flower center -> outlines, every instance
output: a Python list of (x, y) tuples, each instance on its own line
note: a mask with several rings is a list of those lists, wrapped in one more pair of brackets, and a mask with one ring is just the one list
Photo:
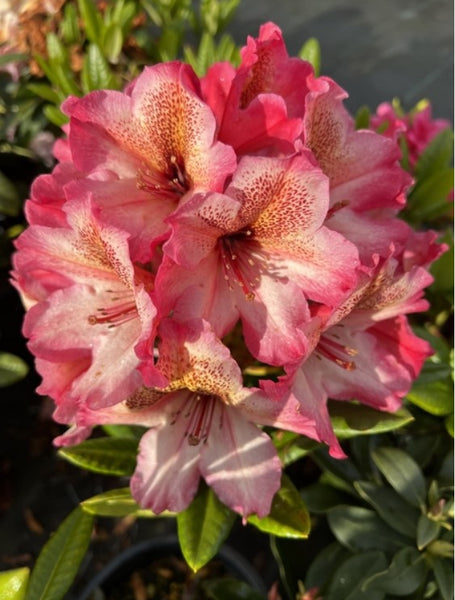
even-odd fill
[[(187, 422), (184, 435), (189, 445), (197, 447), (201, 442), (206, 443), (211, 429), (215, 411), (215, 407), (218, 400), (216, 396), (196, 393), (191, 393), (190, 397), (185, 399), (185, 406), (180, 409), (175, 415), (171, 425), (176, 423), (178, 419), (181, 415)], [(222, 426), (222, 412), (221, 412), (219, 424), (220, 429)]]
[(138, 189), (144, 190), (154, 194), (158, 194), (162, 197), (173, 199), (186, 193), (190, 187), (190, 183), (187, 176), (184, 166), (183, 161), (178, 159), (175, 155), (171, 155), (169, 159), (169, 167), (167, 172), (163, 173), (157, 170), (145, 166), (138, 170), (137, 175), (137, 185)]
[(220, 251), (224, 272), (224, 278), (227, 283), (230, 290), (233, 291), (236, 285), (240, 287), (245, 296), (248, 301), (254, 300), (255, 296), (254, 288), (255, 289), (260, 280), (258, 276), (252, 273), (253, 268), (257, 265), (251, 256), (248, 247), (248, 242), (252, 239), (253, 233), (250, 229), (245, 229), (233, 235), (223, 237), (220, 241)]
[(105, 324), (111, 329), (130, 321), (138, 316), (136, 304), (130, 291), (121, 292), (117, 292), (113, 290), (106, 290), (111, 296), (109, 299), (112, 304), (104, 307), (97, 308), (96, 313), (88, 316), (88, 321), (90, 325)]
[(348, 346), (343, 345), (340, 343), (327, 336), (321, 336), (318, 345), (316, 349), (316, 353), (332, 361), (342, 368), (349, 371), (354, 370), (356, 367), (355, 362), (349, 359), (359, 354), (357, 350)]

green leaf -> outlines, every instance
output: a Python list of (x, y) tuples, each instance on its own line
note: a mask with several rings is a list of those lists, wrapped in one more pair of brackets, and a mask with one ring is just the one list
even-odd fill
[(301, 493), (304, 500), (310, 513), (319, 514), (325, 513), (332, 508), (338, 505), (346, 502), (349, 498), (346, 494), (329, 485), (319, 482), (318, 482), (302, 489)]
[(445, 420), (445, 426), (447, 431), (452, 438), (454, 438), (454, 413), (451, 413), (451, 415), (448, 415)]
[(328, 592), (324, 597), (325, 600), (365, 600), (383, 600), (385, 594), (381, 592), (366, 592), (362, 589), (365, 579), (383, 569), (387, 564), (386, 558), (382, 552), (372, 551), (350, 557), (340, 565), (333, 575)]
[(266, 600), (264, 596), (255, 590), (245, 582), (227, 578), (221, 578), (219, 579), (207, 580), (203, 582), (202, 587), (207, 597), (212, 600)]
[(345, 560), (347, 553), (346, 549), (337, 542), (334, 542), (322, 548), (324, 549), (319, 553), (311, 564), (307, 572), (305, 579), (305, 585), (306, 589), (310, 589), (314, 587), (325, 589), (333, 574), (341, 563)]
[(80, 42), (80, 31), (78, 21), (78, 15), (76, 7), (73, 3), (66, 3), (63, 8), (63, 18), (60, 24), (60, 32), (64, 42), (68, 45)]
[(123, 34), (121, 26), (119, 24), (113, 23), (105, 30), (103, 38), (103, 49), (105, 57), (112, 63), (116, 64), (122, 49), (123, 43)]
[(27, 85), (27, 89), (37, 96), (46, 100), (56, 105), (62, 101), (64, 97), (60, 95), (50, 86), (46, 84), (42, 83), (30, 83)]
[(306, 506), (299, 493), (292, 483), (289, 478), (283, 475), (280, 489), (275, 495), (272, 502), (271, 512), (267, 517), (259, 518), (255, 515), (251, 515), (248, 519), (249, 523), (255, 526), (262, 531), (279, 537), (294, 538), (305, 538), (309, 535), (311, 523), (310, 518)]
[(328, 521), (331, 529), (337, 539), (345, 546), (354, 551), (377, 550), (381, 550), (386, 552), (395, 551), (399, 548), (406, 545), (408, 541), (394, 530), (384, 523), (375, 512), (364, 508), (355, 506), (341, 505), (334, 508), (328, 511)]
[(453, 151), (453, 132), (450, 127), (440, 132), (429, 144), (419, 158), (415, 168), (416, 175), (418, 180), (428, 176), (441, 170), (451, 163)]
[(29, 55), (26, 53), (5, 53), (7, 54), (0, 55), (0, 67), (1, 67), (10, 63), (13, 62), (27, 61), (29, 59)]
[[(12, 354), (5, 352), (0, 352), (0, 387), (5, 387), (13, 384), (24, 378), (28, 372), (28, 366), (22, 359)], [(0, 176), (0, 186), (2, 184)]]
[(395, 530), (402, 534), (412, 538), (414, 540), (416, 536), (417, 526), (419, 515), (419, 511), (410, 506), (405, 500), (392, 489), (366, 481), (359, 481), (354, 483), (355, 488), (361, 497), (373, 507), (381, 518), (385, 522)]
[(427, 548), (429, 553), (434, 556), (445, 558), (453, 558), (454, 552), (454, 547), (453, 543), (445, 540), (440, 539), (434, 541), (429, 544)]
[(48, 104), (43, 107), (43, 111), (47, 119), (56, 126), (61, 127), (69, 121), (68, 117), (62, 113), (60, 109), (53, 105)]
[(425, 514), (421, 514), (418, 522), (417, 531), (417, 547), (420, 551), (436, 539), (438, 536), (441, 528), (440, 524), (433, 520), (429, 518)]
[(396, 553), (389, 567), (384, 571), (373, 576), (364, 584), (364, 588), (367, 593), (371, 594), (376, 591), (380, 591), (399, 596), (405, 596), (413, 593), (422, 585), (425, 580), (427, 571), (424, 557), (414, 547), (405, 547)]
[(443, 600), (453, 600), (454, 594), (454, 577), (452, 561), (446, 559), (435, 557), (431, 557), (431, 565)]
[(430, 176), (422, 180), (418, 181), (408, 197), (408, 205), (406, 211), (412, 220), (419, 221), (435, 218), (448, 211), (450, 204), (448, 201), (448, 197), (453, 187), (453, 180), (454, 176), (452, 168), (446, 168), (442, 170), (437, 171)]
[(416, 462), (405, 452), (397, 448), (380, 447), (372, 452), (372, 457), (376, 465), (391, 486), (408, 502), (412, 505), (422, 509), (425, 507), (426, 489), (426, 483), (422, 471)]
[(21, 202), (19, 194), (14, 184), (0, 171), (0, 213), (9, 216), (16, 216), (19, 214), (21, 207)]
[(84, 85), (88, 91), (100, 90), (112, 87), (113, 83), (112, 73), (109, 66), (98, 45), (92, 42), (88, 47), (84, 62), (81, 76), (83, 79)]
[(56, 64), (65, 64), (67, 60), (67, 54), (65, 49), (63, 45), (55, 33), (49, 32), (46, 37), (46, 44), (48, 59), (52, 69)]
[[(84, 511), (95, 516), (114, 517), (123, 517), (129, 515), (134, 515), (140, 517), (153, 517), (157, 516), (151, 511), (146, 509), (142, 509), (131, 496), (131, 492), (129, 488), (118, 488), (92, 497), (82, 502), (81, 506)], [(158, 516), (176, 516), (172, 513), (165, 511)]]
[[(423, 383), (416, 382), (407, 396), (407, 399), (420, 408), (433, 415), (438, 416), (445, 416), (453, 412), (453, 383), (450, 377)], [(436, 367), (435, 371), (439, 370)], [(443, 369), (439, 368), (440, 372)]]
[(0, 572), (0, 598), (3, 600), (24, 600), (30, 573), (30, 568), (20, 568), (3, 572)]
[(177, 515), (178, 535), (183, 556), (190, 567), (195, 571), (199, 569), (215, 556), (231, 529), (236, 516), (232, 511), (221, 502), (210, 488), (202, 483), (197, 495), (188, 508)]
[(413, 417), (407, 410), (402, 408), (394, 413), (388, 413), (381, 411), (377, 411), (367, 406), (345, 402), (329, 402), (329, 411), (335, 433), (339, 438), (348, 438), (360, 435), (370, 435), (378, 433), (382, 433), (400, 428), (414, 420)]
[(355, 129), (368, 129), (370, 124), (370, 109), (366, 106), (361, 106), (357, 111), (355, 117)]
[(26, 600), (61, 600), (71, 585), (77, 573), (80, 564), (85, 554), (90, 541), (93, 521), (93, 517), (77, 507), (64, 521), (42, 549), (31, 575)]
[(96, 43), (100, 41), (102, 24), (100, 16), (97, 10), (96, 6), (92, 0), (77, 0), (78, 7), (84, 24), (84, 28), (88, 39), (91, 43)]
[(301, 59), (309, 62), (313, 67), (316, 76), (318, 76), (320, 71), (321, 61), (321, 54), (320, 45), (317, 39), (312, 37), (305, 42), (300, 51), (298, 55)]
[(78, 445), (59, 449), (58, 454), (73, 464), (87, 470), (108, 475), (128, 476), (133, 473), (136, 465), (137, 441), (131, 439), (119, 438), (98, 438), (85, 441)]
[(112, 437), (117, 438), (127, 438), (138, 441), (142, 436), (145, 432), (145, 428), (140, 426), (122, 425), (103, 425), (102, 428), (105, 433)]
[(272, 433), (272, 439), (281, 461), (284, 466), (287, 466), (312, 452), (319, 444), (299, 434), (296, 434), (292, 432), (280, 430)]

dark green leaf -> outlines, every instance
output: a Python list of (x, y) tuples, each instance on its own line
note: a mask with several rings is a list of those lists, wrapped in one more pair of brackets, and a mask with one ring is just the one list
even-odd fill
[(187, 509), (177, 515), (178, 535), (183, 556), (190, 567), (196, 571), (206, 564), (216, 554), (232, 528), (236, 515), (220, 501), (211, 489), (204, 484), (201, 484), (198, 494)]
[[(28, 372), (28, 366), (22, 359), (12, 354), (4, 352), (0, 352), (0, 387), (5, 387), (13, 384), (24, 378)], [(1, 184), (1, 176), (0, 178), (0, 186)]]
[(416, 536), (418, 517), (419, 519), (419, 511), (410, 506), (405, 500), (392, 489), (366, 481), (359, 481), (354, 483), (355, 488), (361, 497), (373, 507), (379, 515), (387, 524), (400, 533), (412, 538), (414, 540)]
[(344, 545), (354, 551), (377, 550), (381, 550), (387, 552), (391, 552), (395, 551), (399, 548), (406, 545), (407, 540), (387, 525), (379, 518), (375, 512), (361, 507), (342, 505), (328, 511), (328, 521), (332, 531), (337, 539)]
[(310, 589), (316, 587), (319, 589), (325, 589), (333, 574), (341, 563), (345, 560), (347, 553), (346, 549), (337, 542), (334, 542), (324, 547), (324, 549), (319, 553), (311, 564), (307, 572), (305, 579), (305, 588)]
[(49, 540), (41, 551), (31, 575), (26, 600), (61, 600), (64, 596), (72, 583), (89, 544), (92, 529), (93, 517), (78, 507), (68, 516), (55, 533)]
[(285, 466), (289, 465), (312, 452), (319, 444), (301, 435), (286, 431), (277, 431), (272, 434), (272, 439), (282, 463)]
[(266, 600), (264, 596), (252, 588), (245, 582), (227, 578), (223, 578), (221, 579), (205, 580), (202, 585), (205, 594), (212, 600)]
[(329, 402), (329, 411), (335, 433), (339, 438), (348, 438), (360, 435), (370, 435), (395, 430), (413, 421), (413, 417), (407, 410), (402, 408), (394, 413), (388, 413), (381, 411), (377, 411), (369, 407), (357, 404), (342, 402)]
[(30, 568), (20, 568), (3, 572), (0, 572), (0, 598), (3, 600), (24, 600), (30, 573)]
[(440, 524), (433, 520), (429, 518), (424, 514), (421, 514), (418, 522), (417, 533), (417, 546), (420, 551), (436, 539), (438, 537), (440, 530)]
[(0, 171), (0, 213), (9, 216), (16, 216), (19, 214), (21, 207), (21, 202), (19, 194), (14, 184)]
[(453, 600), (454, 594), (454, 577), (452, 561), (443, 558), (433, 557), (432, 556), (431, 563), (438, 587), (443, 600)]
[(99, 438), (88, 440), (78, 445), (60, 449), (59, 454), (72, 463), (90, 471), (111, 475), (128, 476), (132, 474), (136, 465), (137, 441), (131, 439), (117, 438)]
[(453, 132), (449, 127), (439, 133), (429, 144), (419, 158), (415, 168), (417, 178), (421, 179), (439, 171), (451, 163), (453, 151)]
[(365, 591), (372, 595), (376, 591), (381, 591), (399, 596), (405, 596), (413, 593), (422, 585), (426, 577), (426, 564), (423, 556), (414, 547), (405, 547), (396, 553), (388, 569), (369, 578), (364, 587)]
[(271, 512), (268, 516), (260, 519), (256, 515), (252, 515), (248, 518), (248, 522), (262, 531), (279, 537), (296, 538), (307, 538), (310, 530), (310, 518), (306, 507), (299, 493), (290, 480), (283, 474), (280, 490), (275, 495), (272, 502)]
[(324, 513), (335, 506), (345, 503), (349, 500), (349, 496), (329, 485), (318, 482), (317, 483), (304, 487), (301, 493), (304, 500), (310, 513), (319, 514)]
[(357, 480), (362, 479), (361, 475), (353, 461), (349, 459), (345, 460), (340, 460), (332, 458), (328, 453), (327, 448), (321, 448), (312, 454), (315, 461), (320, 467), (324, 471), (328, 472), (345, 481), (351, 484)]
[[(446, 293), (448, 300), (452, 305), (453, 301), (454, 277), (454, 256), (453, 231), (446, 231), (440, 239), (441, 242), (447, 244), (448, 249), (431, 267), (430, 271), (435, 279), (429, 290), (439, 293)], [(433, 340), (431, 342), (434, 348), (438, 349)], [(444, 357), (441, 355), (441, 360), (445, 362)]]
[(313, 67), (316, 76), (318, 76), (320, 71), (321, 63), (321, 52), (319, 43), (317, 39), (312, 37), (305, 42), (300, 51), (298, 55), (301, 59), (309, 62)]
[(335, 572), (332, 578), (327, 595), (323, 596), (325, 600), (383, 600), (385, 594), (379, 591), (369, 592), (363, 591), (362, 586), (367, 578), (385, 568), (387, 564), (386, 558), (382, 552), (372, 551), (357, 555), (349, 558), (341, 564)]
[(450, 204), (448, 200), (449, 195), (453, 187), (453, 179), (454, 177), (452, 168), (446, 168), (437, 172), (417, 183), (410, 194), (408, 200), (408, 205), (406, 211), (413, 221), (418, 221), (435, 218), (447, 212), (450, 208)]
[(397, 448), (380, 447), (372, 452), (372, 457), (376, 465), (383, 475), (394, 489), (408, 502), (412, 505), (422, 509), (425, 505), (426, 489), (426, 483), (422, 472), (418, 464), (405, 452)]
[[(95, 516), (116, 517), (123, 517), (127, 515), (134, 515), (138, 517), (155, 517), (156, 515), (149, 510), (141, 508), (132, 497), (129, 488), (119, 488), (92, 497), (82, 502), (81, 506), (84, 511)], [(168, 511), (159, 514), (159, 516), (176, 516)]]

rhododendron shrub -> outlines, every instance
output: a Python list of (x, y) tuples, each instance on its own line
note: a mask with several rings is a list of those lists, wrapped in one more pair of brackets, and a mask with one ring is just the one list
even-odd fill
[[(400, 166), (401, 153), (395, 134), (385, 136), (371, 130), (357, 130), (343, 102), (348, 94), (329, 78), (316, 76), (309, 62), (289, 57), (279, 28), (268, 22), (243, 50), (239, 67), (217, 62), (201, 80), (188, 65), (176, 62), (147, 67), (123, 92), (103, 90), (65, 100), (62, 108), (70, 120), (54, 150), (58, 163), (52, 174), (37, 178), (25, 209), (30, 225), (17, 242), (13, 278), (28, 310), (23, 328), (43, 381), (39, 390), (56, 401), (55, 420), (71, 427), (55, 441), (57, 445), (70, 445), (85, 439), (99, 424), (132, 424), (144, 426), (131, 492), (141, 507), (180, 512), (192, 502), (202, 477), (226, 505), (246, 518), (250, 515), (267, 516), (280, 483), (282, 469), (269, 428), (291, 431), (327, 445), (333, 458), (346, 456), (332, 428), (327, 399), (364, 404), (379, 411), (396, 411), (432, 349), (412, 332), (406, 315), (428, 308), (422, 292), (433, 281), (427, 269), (442, 251), (431, 232), (415, 233), (400, 217), (412, 179)], [(254, 385), (243, 376), (252, 365), (258, 367), (261, 375)]]

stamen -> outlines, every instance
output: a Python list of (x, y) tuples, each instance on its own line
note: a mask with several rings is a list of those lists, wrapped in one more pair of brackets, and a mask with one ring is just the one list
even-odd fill
[(348, 200), (344, 200), (336, 203), (329, 209), (327, 213), (326, 220), (328, 219), (341, 209), (349, 205), (349, 201)]
[(356, 367), (355, 362), (350, 360), (346, 360), (347, 357), (353, 357), (358, 354), (358, 350), (341, 344), (326, 336), (321, 336), (319, 343), (316, 350), (316, 357), (318, 354), (330, 360), (342, 368), (349, 371), (354, 370)]
[(108, 324), (108, 328), (111, 329), (123, 324), (137, 317), (137, 308), (135, 302), (130, 300), (131, 301), (120, 303), (110, 307), (106, 307), (98, 308), (96, 314), (92, 314), (88, 316), (88, 321), (90, 325)]
[(213, 418), (215, 406), (217, 399), (213, 396), (209, 396), (197, 394), (193, 394), (191, 399), (189, 408), (185, 416), (189, 418), (189, 422), (184, 436), (188, 438), (188, 444), (192, 446), (196, 446), (202, 441), (206, 444)]
[[(234, 287), (230, 284), (236, 284), (241, 288), (247, 300), (250, 301), (254, 300), (255, 296), (254, 289), (256, 285), (254, 281), (248, 281), (244, 274), (243, 254), (236, 254), (233, 249), (234, 241), (227, 236), (220, 240), (220, 248), (222, 261), (224, 269), (224, 277), (225, 281), (229, 282), (229, 289), (233, 291)], [(245, 258), (249, 265), (253, 267), (254, 263), (251, 258)]]

